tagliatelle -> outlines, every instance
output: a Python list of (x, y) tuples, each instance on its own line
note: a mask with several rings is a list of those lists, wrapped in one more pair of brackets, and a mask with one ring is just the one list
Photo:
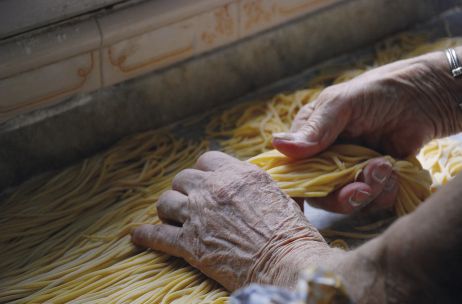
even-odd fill
[[(336, 146), (313, 158), (295, 163), (289, 161), (276, 152), (271, 152), (271, 133), (288, 131), (293, 119), (302, 106), (315, 99), (326, 84), (348, 80), (371, 67), (414, 54), (462, 43), (457, 39), (445, 39), (416, 48), (422, 41), (406, 34), (377, 48), (375, 62), (347, 67), (342, 73), (323, 71), (309, 81), (311, 88), (288, 94), (281, 94), (269, 100), (238, 105), (212, 116), (206, 129), (207, 139), (193, 141), (177, 138), (171, 128), (146, 132), (123, 140), (110, 149), (59, 172), (46, 174), (28, 181), (13, 191), (1, 202), (0, 225), (0, 302), (19, 303), (226, 303), (228, 298), (226, 291), (181, 260), (151, 250), (141, 251), (130, 244), (130, 229), (142, 223), (159, 224), (155, 203), (162, 192), (169, 188), (173, 177), (182, 169), (192, 166), (200, 154), (208, 150), (209, 141), (219, 141), (223, 150), (242, 159), (254, 157), (251, 161), (266, 169), (287, 193), (296, 196), (323, 196), (355, 179), (368, 160), (378, 155), (375, 151), (355, 146)], [(428, 193), (429, 178), (414, 160), (394, 160), (389, 158), (399, 175), (400, 193), (397, 214), (409, 213)], [(453, 149), (453, 145), (431, 144), (422, 150), (424, 167), (433, 173), (444, 172), (443, 184), (461, 170), (458, 153), (446, 152)], [(373, 230), (388, 224), (388, 222), (358, 227), (355, 232), (327, 230), (321, 231), (324, 236), (368, 239), (377, 235)], [(446, 162), (429, 162), (445, 155), (451, 155)], [(331, 245), (347, 247), (341, 240)]]

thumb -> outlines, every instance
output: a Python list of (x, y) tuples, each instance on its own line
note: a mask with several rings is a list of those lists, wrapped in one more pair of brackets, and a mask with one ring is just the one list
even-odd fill
[(273, 134), (273, 146), (282, 153), (289, 157), (298, 159), (310, 157), (324, 150), (334, 142), (338, 136), (345, 128), (347, 121), (347, 113), (340, 113), (340, 109), (336, 109), (324, 107), (319, 107), (313, 111), (306, 121), (302, 123), (298, 129), (288, 133), (277, 133)]

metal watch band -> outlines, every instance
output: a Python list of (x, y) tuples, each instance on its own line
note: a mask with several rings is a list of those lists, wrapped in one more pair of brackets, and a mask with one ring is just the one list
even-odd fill
[(448, 48), (445, 52), (447, 58), (450, 66), (450, 70), (454, 78), (456, 78), (462, 75), (462, 66), (460, 63), (456, 53), (454, 49), (452, 48)]

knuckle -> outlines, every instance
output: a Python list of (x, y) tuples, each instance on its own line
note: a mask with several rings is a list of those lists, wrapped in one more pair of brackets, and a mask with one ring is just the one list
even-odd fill
[(172, 182), (173, 185), (178, 185), (191, 178), (195, 175), (193, 170), (191, 169), (185, 169), (181, 171), (174, 177), (174, 178)]
[(399, 191), (398, 190), (398, 179), (396, 175), (397, 174), (391, 174), (391, 175), (387, 180), (385, 183), (383, 190), (385, 192), (391, 193)]
[(248, 171), (258, 171), (266, 174), (266, 171), (265, 171), (258, 166), (254, 164), (248, 163), (246, 165)]
[(252, 165), (247, 168), (243, 173), (244, 176), (238, 180), (242, 183), (247, 183), (248, 181), (261, 182), (266, 182), (271, 181), (271, 178), (269, 174), (260, 168), (254, 165)]
[(197, 175), (196, 174), (197, 171), (193, 169), (189, 168), (182, 170), (178, 175), (185, 177), (189, 177), (193, 175)]
[(340, 85), (333, 85), (331, 86), (330, 86), (321, 91), (321, 92), (319, 95), (319, 100), (328, 100), (335, 99), (336, 95), (337, 97), (337, 93), (339, 86)]
[(168, 190), (164, 192), (159, 196), (157, 203), (157, 208), (158, 208), (166, 203), (169, 199), (169, 198), (173, 191), (172, 190)]
[(297, 113), (296, 119), (308, 119), (308, 118), (312, 112), (313, 112), (315, 108), (315, 104), (313, 103), (309, 103), (311, 104), (306, 105), (303, 107), (301, 109), (298, 114)]
[(217, 156), (219, 157), (223, 155), (223, 153), (219, 151), (208, 151), (204, 153), (203, 152), (202, 156), (207, 158), (208, 157), (217, 157)]
[(311, 132), (318, 133), (316, 132), (320, 131), (319, 124), (315, 121), (312, 120), (312, 121), (307, 122), (301, 126), (300, 130), (298, 131), (304, 134), (313, 133)]
[(353, 98), (355, 95), (356, 89), (355, 91), (354, 86), (346, 86), (346, 84), (336, 84), (325, 89), (321, 92), (318, 99), (319, 101), (317, 105), (316, 110), (321, 110), (324, 115), (331, 113), (333, 109), (337, 109), (341, 108), (345, 105), (357, 100), (357, 98)]
[(330, 131), (327, 129), (323, 130), (323, 124), (320, 120), (315, 117), (314, 118), (304, 124), (300, 127), (299, 132), (301, 134), (307, 138), (310, 136), (322, 136), (320, 135), (325, 134)]
[(313, 112), (314, 112), (315, 108), (314, 102), (313, 102), (301, 108), (302, 109), (298, 112), (293, 121), (291, 131), (296, 131), (300, 129), (303, 125), (309, 118)]
[(251, 165), (253, 166), (250, 166), (248, 171), (250, 172), (251, 176), (258, 178), (262, 177), (269, 176), (264, 170), (255, 165)]
[(175, 175), (172, 181), (172, 183), (173, 185), (178, 184), (181, 179), (183, 175), (183, 171), (181, 171)]
[(157, 216), (162, 220), (165, 215), (166, 204), (159, 201), (157, 204), (156, 208), (157, 212)]
[(418, 62), (414, 63), (414, 70), (416, 73), (420, 73), (422, 75), (428, 75), (431, 71), (432, 70), (430, 66), (429, 65), (422, 62)]
[(212, 159), (214, 159), (218, 157), (221, 157), (223, 153), (218, 151), (208, 151), (204, 153), (198, 158), (198, 159), (196, 163), (199, 164), (201, 164), (206, 163)]

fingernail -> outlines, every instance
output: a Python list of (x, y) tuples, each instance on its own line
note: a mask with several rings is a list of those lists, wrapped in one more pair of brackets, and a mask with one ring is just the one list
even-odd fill
[(294, 135), (290, 133), (286, 133), (283, 132), (279, 133), (273, 133), (273, 138), (276, 139), (291, 141), (294, 141), (295, 139)]
[(390, 174), (392, 169), (391, 164), (387, 162), (388, 163), (384, 163), (378, 166), (372, 171), (372, 175), (373, 179), (379, 183), (383, 184), (386, 181)]
[(371, 193), (361, 190), (356, 190), (354, 194), (348, 200), (350, 204), (351, 205), (356, 208), (357, 207), (368, 204), (371, 200)]
[(391, 192), (396, 187), (397, 183), (396, 179), (393, 177), (392, 177), (388, 179), (384, 186), (384, 191)]

